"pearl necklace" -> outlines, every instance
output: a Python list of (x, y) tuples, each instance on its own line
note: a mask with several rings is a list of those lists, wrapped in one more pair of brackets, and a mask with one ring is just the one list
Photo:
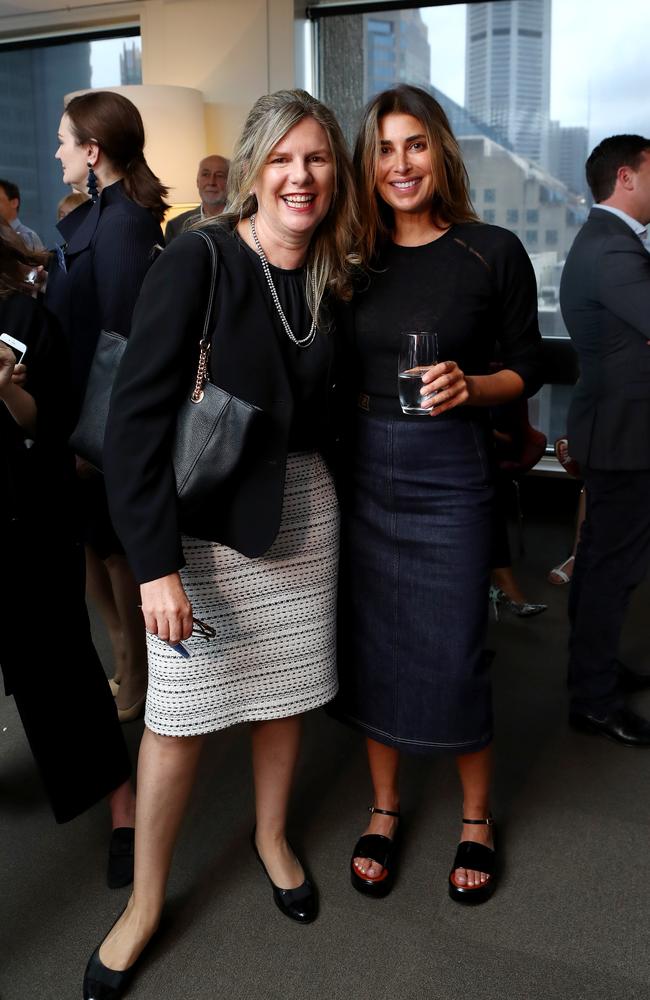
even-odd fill
[[(314, 341), (317, 331), (316, 319), (312, 319), (311, 327), (307, 335), (300, 340), (294, 335), (283, 311), (272, 277), (268, 260), (260, 243), (255, 228), (255, 213), (249, 217), (251, 232), (267, 283), (277, 311), (285, 331), (290, 340), (299, 347), (309, 347)], [(310, 276), (314, 302), (316, 290), (315, 279), (312, 272)]]

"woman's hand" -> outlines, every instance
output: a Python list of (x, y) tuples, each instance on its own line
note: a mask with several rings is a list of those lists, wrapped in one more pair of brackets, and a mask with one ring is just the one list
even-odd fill
[(192, 630), (192, 608), (183, 588), (179, 573), (177, 572), (143, 584), (140, 588), (143, 614), (148, 632), (173, 645), (191, 636)]
[(24, 386), (27, 376), (27, 369), (26, 365), (20, 363), (15, 365), (12, 378), (13, 385)]
[(12, 379), (16, 365), (16, 357), (12, 349), (0, 341), (0, 397), (12, 384)]
[(468, 386), (463, 372), (454, 361), (445, 361), (426, 369), (422, 377), (423, 386), (421, 393), (423, 398), (422, 407), (430, 411), (430, 415), (434, 416), (465, 403), (469, 395)]

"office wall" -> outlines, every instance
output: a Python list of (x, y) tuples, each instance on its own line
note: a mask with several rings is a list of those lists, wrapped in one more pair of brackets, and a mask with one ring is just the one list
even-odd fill
[(294, 57), (293, 0), (155, 0), (142, 4), (141, 15), (143, 82), (149, 84), (173, 84), (193, 87), (203, 92), (206, 104), (206, 132), (208, 148), (228, 153), (250, 106), (263, 93), (294, 85)]

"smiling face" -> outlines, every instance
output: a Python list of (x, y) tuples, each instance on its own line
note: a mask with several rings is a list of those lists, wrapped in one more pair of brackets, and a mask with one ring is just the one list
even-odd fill
[(312, 118), (306, 117), (288, 131), (269, 154), (252, 190), (257, 199), (257, 227), (264, 246), (264, 238), (288, 245), (306, 245), (319, 224), (327, 214), (333, 197), (335, 180), (334, 162), (325, 129)]
[(61, 120), (58, 134), (59, 146), (54, 157), (60, 161), (63, 169), (63, 182), (72, 186), (79, 190), (84, 191), (88, 172), (89, 147), (78, 144), (71, 127), (69, 117), (65, 113)]
[(422, 122), (411, 115), (400, 113), (390, 113), (381, 118), (379, 123), (377, 163), (375, 189), (380, 196), (397, 214), (402, 213), (415, 216), (421, 215), (430, 220), (432, 213), (432, 201), (435, 190), (435, 182), (428, 139)]

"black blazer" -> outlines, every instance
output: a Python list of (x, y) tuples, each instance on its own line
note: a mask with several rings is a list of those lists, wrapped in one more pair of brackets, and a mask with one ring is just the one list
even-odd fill
[[(189, 392), (195, 376), (211, 272), (209, 250), (200, 236), (184, 232), (165, 250), (146, 277), (134, 316), (132, 331), (113, 392), (104, 448), (104, 470), (112, 519), (138, 582), (145, 582), (172, 573), (184, 565), (170, 447), (178, 408)], [(225, 544), (250, 557), (261, 556), (275, 540), (281, 519), (288, 439), (295, 406), (281, 347), (282, 330), (262, 270), (235, 234), (213, 225), (207, 231), (216, 238), (219, 262), (215, 320), (210, 357), (210, 380), (229, 392), (260, 407), (263, 412), (244, 462), (217, 506), (207, 509), (182, 528), (187, 534)]]
[(563, 317), (579, 357), (580, 377), (575, 389), (568, 417), (568, 437), (571, 454), (583, 466), (605, 471), (650, 469), (650, 346), (646, 343), (650, 338), (650, 256), (637, 236), (625, 222), (609, 212), (594, 207), (568, 253), (561, 280), (560, 300)]
[(73, 211), (57, 225), (66, 242), (64, 246), (65, 269), (60, 255), (50, 266), (46, 295), (46, 306), (56, 316), (68, 338), (71, 356), (73, 388), (77, 404), (81, 403), (99, 332), (103, 329), (129, 336), (133, 311), (145, 274), (153, 262), (156, 245), (163, 245), (162, 230), (150, 211), (132, 201), (124, 192), (122, 182), (119, 181), (103, 189), (96, 203), (86, 202)]
[(201, 212), (199, 207), (185, 212), (177, 216), (169, 221), (165, 229), (165, 239), (167, 246), (175, 238), (195, 223), (199, 221), (201, 217)]

